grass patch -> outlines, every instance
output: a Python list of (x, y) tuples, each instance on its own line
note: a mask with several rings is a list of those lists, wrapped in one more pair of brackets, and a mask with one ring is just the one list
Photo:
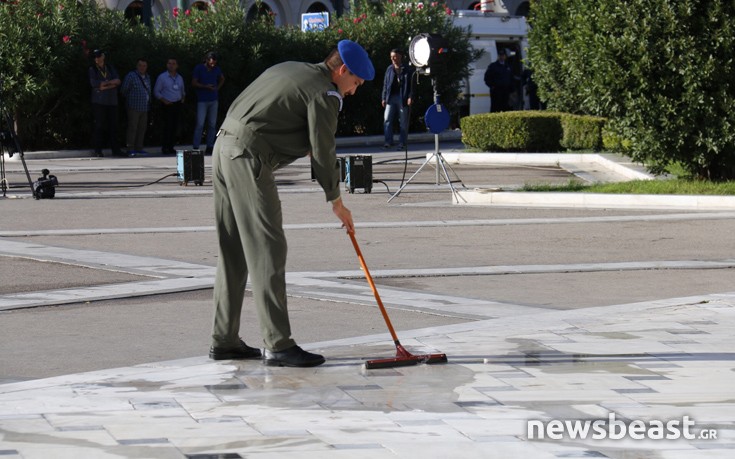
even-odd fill
[(716, 182), (696, 180), (673, 179), (669, 180), (637, 180), (625, 182), (600, 184), (586, 184), (571, 180), (566, 184), (556, 185), (543, 184), (525, 185), (521, 191), (542, 192), (578, 192), (620, 194), (657, 194), (680, 195), (735, 195), (735, 182), (731, 181), (725, 182)]

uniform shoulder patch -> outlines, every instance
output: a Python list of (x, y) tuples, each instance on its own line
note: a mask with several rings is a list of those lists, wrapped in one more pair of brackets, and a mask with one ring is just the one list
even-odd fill
[(339, 102), (339, 111), (341, 111), (343, 102), (343, 98), (339, 92), (338, 91), (330, 90), (326, 92), (327, 97), (328, 96), (333, 96), (338, 98)]

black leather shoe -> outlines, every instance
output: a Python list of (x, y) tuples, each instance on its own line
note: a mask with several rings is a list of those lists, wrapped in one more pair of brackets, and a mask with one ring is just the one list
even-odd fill
[(305, 351), (298, 346), (294, 346), (283, 351), (275, 352), (265, 349), (264, 364), (268, 366), (307, 367), (314, 367), (322, 364), (326, 361), (323, 356)]
[(262, 355), (260, 350), (249, 346), (244, 343), (244, 341), (240, 340), (239, 346), (234, 348), (225, 348), (212, 346), (209, 353), (209, 357), (214, 360), (246, 359), (260, 359)]

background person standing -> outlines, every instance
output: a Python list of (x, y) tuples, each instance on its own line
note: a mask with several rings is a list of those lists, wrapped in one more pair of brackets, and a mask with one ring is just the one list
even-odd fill
[(162, 154), (176, 154), (175, 143), (179, 127), (180, 112), (185, 98), (185, 93), (184, 80), (178, 73), (178, 63), (176, 58), (169, 58), (166, 65), (167, 70), (160, 74), (157, 79), (154, 88), (154, 96), (162, 103), (161, 116), (163, 122), (162, 131)]
[(507, 53), (505, 49), (498, 50), (498, 59), (487, 68), (484, 77), (485, 84), (490, 88), (491, 105), (490, 112), (502, 112), (510, 110), (509, 101), (509, 97), (513, 90), (513, 80), (514, 78), (512, 70), (507, 60)]
[(390, 52), (391, 63), (385, 70), (382, 94), (382, 105), (384, 109), (384, 149), (393, 146), (393, 125), (396, 115), (399, 119), (400, 143), (397, 149), (403, 149), (407, 143), (409, 106), (412, 102), (411, 78), (413, 74), (412, 68), (403, 64), (403, 53), (398, 49), (394, 49)]
[(143, 143), (148, 121), (148, 114), (150, 109), (152, 94), (152, 85), (150, 77), (147, 72), (148, 62), (145, 58), (138, 58), (135, 70), (129, 72), (125, 77), (120, 91), (126, 100), (128, 122), (127, 133), (127, 141), (128, 155), (145, 154), (143, 150)]
[(196, 89), (197, 99), (197, 111), (193, 142), (193, 149), (197, 150), (199, 149), (206, 120), (207, 125), (206, 146), (206, 154), (211, 154), (215, 142), (218, 107), (218, 93), (225, 80), (224, 76), (220, 68), (217, 64), (218, 57), (216, 53), (210, 51), (205, 55), (204, 63), (197, 65), (193, 71), (192, 86)]
[(93, 146), (96, 156), (103, 157), (102, 149), (105, 143), (105, 135), (109, 140), (109, 144), (113, 156), (126, 156), (120, 149), (117, 137), (118, 86), (122, 83), (115, 68), (105, 62), (106, 56), (104, 51), (97, 49), (93, 51), (94, 63), (88, 70), (88, 76), (91, 87), (91, 100), (94, 123)]

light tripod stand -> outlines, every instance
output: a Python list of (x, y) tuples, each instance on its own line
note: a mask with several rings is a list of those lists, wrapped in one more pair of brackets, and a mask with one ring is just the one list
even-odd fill
[(449, 115), (445, 107), (440, 104), (436, 78), (432, 78), (432, 84), (434, 91), (434, 104), (427, 110), (425, 118), (426, 124), (430, 131), (434, 133), (435, 149), (433, 153), (429, 155), (420, 167), (414, 173), (387, 201), (390, 202), (401, 193), (402, 190), (419, 174), (423, 168), (433, 160), (436, 162), (435, 170), (436, 174), (435, 185), (440, 186), (441, 176), (440, 169), (444, 177), (452, 192), (454, 202), (459, 204), (459, 200), (466, 201), (459, 193), (455, 187), (453, 182), (449, 175), (448, 170), (452, 172), (463, 189), (467, 189), (461, 180), (458, 175), (445, 160), (439, 148), (439, 133), (447, 128), (449, 123)]
[[(7, 152), (9, 157), (12, 157), (14, 153), (19, 155), (33, 196), (36, 197), (32, 181), (17, 134), (15, 132), (13, 121), (3, 103), (2, 97), (0, 93), (0, 187), (2, 190), (2, 196), (6, 198), (6, 192), (9, 186), (7, 180), (5, 160), (5, 153)], [(0, 86), (0, 92), (3, 90)]]

